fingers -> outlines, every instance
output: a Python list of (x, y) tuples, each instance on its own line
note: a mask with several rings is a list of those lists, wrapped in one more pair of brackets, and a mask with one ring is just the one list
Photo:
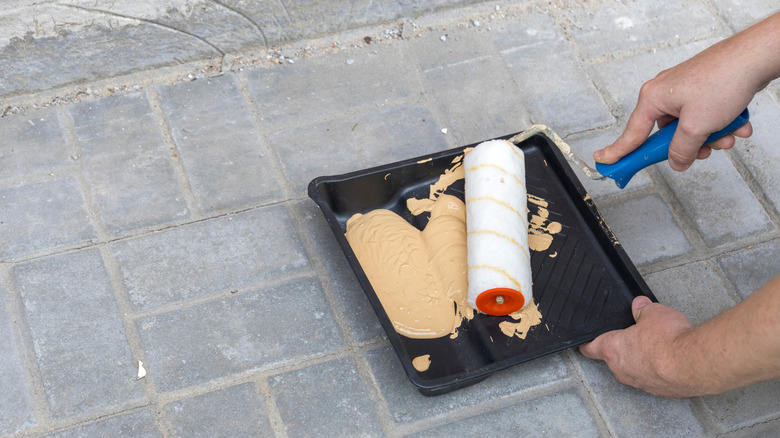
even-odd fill
[(652, 302), (647, 296), (641, 295), (635, 298), (632, 303), (632, 313), (636, 322), (638, 322), (640, 317), (641, 310), (648, 305), (652, 303)]
[(639, 104), (629, 117), (626, 128), (621, 136), (612, 144), (602, 149), (596, 151), (593, 156), (595, 161), (604, 164), (612, 164), (635, 149), (646, 140), (656, 123), (656, 118), (660, 115), (650, 110), (645, 110)]

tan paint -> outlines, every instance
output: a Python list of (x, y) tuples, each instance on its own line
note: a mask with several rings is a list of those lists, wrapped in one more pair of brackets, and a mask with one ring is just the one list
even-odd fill
[(519, 311), (509, 315), (512, 319), (520, 322), (503, 321), (499, 323), (499, 328), (501, 329), (502, 333), (509, 337), (516, 336), (521, 339), (525, 339), (530, 328), (540, 323), (542, 316), (535, 302), (532, 300), (529, 304)]
[[(407, 199), (407, 207), (415, 215), (430, 211), (431, 216), (425, 229), (421, 232), (398, 215), (388, 210), (378, 209), (365, 214), (356, 214), (348, 221), (346, 236), (383, 307), (397, 332), (411, 338), (436, 338), (449, 335), (452, 340), (458, 336), (458, 329), (464, 320), (471, 320), (476, 312), (467, 303), (467, 282), (465, 204), (457, 198), (442, 193), (453, 183), (465, 177), (462, 161), (463, 155), (459, 155), (452, 160), (452, 165), (430, 188), (429, 199)], [(528, 203), (536, 208), (536, 213), (532, 216), (533, 230), (529, 229), (529, 245), (531, 250), (540, 251), (548, 249), (553, 235), (561, 230), (560, 222), (549, 222), (548, 203), (543, 199), (529, 194)], [(504, 335), (524, 338), (531, 327), (541, 322), (541, 315), (535, 302), (531, 302), (520, 311), (511, 315), (499, 325)]]
[(533, 251), (544, 251), (550, 248), (553, 240), (553, 235), (559, 233), (562, 229), (562, 225), (558, 222), (549, 220), (548, 202), (541, 198), (528, 194), (528, 204), (536, 207), (536, 213), (531, 215), (529, 222), (529, 248)]
[(433, 206), (428, 224), (422, 232), (391, 211), (379, 209), (363, 215), (355, 215), (348, 221), (346, 236), (361, 265), (397, 332), (405, 336), (417, 338), (437, 338), (454, 333), (464, 319), (471, 319), (474, 315), (473, 309), (466, 304), (467, 284), (465, 205), (457, 197), (441, 194)]
[(429, 353), (425, 355), (417, 356), (412, 360), (412, 364), (415, 369), (419, 372), (424, 372), (428, 370), (431, 363), (430, 357)]

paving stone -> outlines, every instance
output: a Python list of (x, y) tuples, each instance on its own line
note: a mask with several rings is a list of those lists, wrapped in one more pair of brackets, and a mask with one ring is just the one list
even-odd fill
[(102, 219), (109, 231), (116, 235), (141, 227), (152, 227), (188, 217), (189, 213), (180, 187), (175, 175), (159, 126), (143, 93), (132, 93), (127, 95), (115, 96), (76, 104), (69, 109), (74, 124), (78, 145), (83, 151), (84, 172)]
[(47, 438), (76, 438), (99, 437), (114, 437), (129, 436), (142, 438), (147, 437), (151, 438), (162, 436), (154, 422), (152, 415), (148, 410), (143, 410), (137, 412), (121, 415), (97, 422), (81, 426), (54, 434), (47, 435)]
[(776, 257), (780, 250), (780, 240), (774, 240), (767, 243), (753, 246), (737, 251), (726, 254), (718, 258), (718, 262), (728, 278), (735, 287), (740, 296), (744, 299), (763, 286), (780, 273), (780, 258)]
[(293, 188), (294, 194), (304, 194), (309, 182), (315, 177), (350, 172), (420, 156), (447, 149), (448, 146), (431, 113), (426, 108), (415, 106), (400, 106), (362, 114), (358, 114), (308, 126), (289, 129), (272, 134), (269, 138), (281, 161), (283, 172)]
[(274, 376), (269, 379), (269, 385), (289, 436), (364, 436), (384, 436), (369, 394), (369, 390), (362, 381), (352, 358), (344, 358)]
[(658, 195), (652, 194), (600, 208), (606, 222), (612, 230), (634, 263), (639, 265), (685, 254), (692, 249), (688, 241), (668, 207)]
[(206, 211), (232, 209), (280, 200), (282, 193), (271, 163), (271, 157), (267, 155), (259, 135), (243, 102), (243, 98), (234, 81), (234, 75), (224, 75), (220, 77), (181, 83), (160, 90), (161, 105), (169, 122), (171, 133), (186, 171), (190, 185), (200, 208)]
[(24, 115), (11, 116), (0, 118), (0, 138), (4, 139), (0, 147), (0, 178), (17, 180), (38, 172), (49, 172), (70, 166), (73, 162), (70, 156), (57, 115), (53, 110), (47, 109)]
[(643, 84), (653, 78), (661, 71), (674, 66), (690, 58), (718, 41), (717, 39), (709, 39), (676, 47), (661, 49), (638, 55), (621, 58), (596, 64), (591, 67), (594, 81), (606, 90), (610, 95), (620, 106), (626, 115), (630, 114), (636, 106), (639, 90)]
[(183, 60), (195, 60), (219, 54), (214, 48), (195, 38), (152, 23), (136, 22), (136, 25), (111, 29), (106, 26), (87, 26), (78, 31), (63, 29), (56, 37), (34, 38), (30, 35), (18, 37), (0, 49), (0, 59), (6, 60), (0, 66), (0, 77), (5, 78), (0, 83), (0, 94), (5, 96), (40, 91), (71, 83), (81, 83), (154, 67), (179, 64)]
[[(548, 125), (560, 135), (591, 129), (612, 124), (614, 120), (603, 99), (566, 41), (559, 35), (551, 39), (543, 39), (550, 31), (537, 32), (538, 40), (531, 44), (522, 45), (501, 50), (501, 54), (520, 90), (519, 100), (529, 111), (534, 122)], [(520, 24), (517, 32), (521, 32), (524, 27)]]
[(274, 206), (187, 225), (112, 243), (109, 249), (118, 261), (131, 302), (136, 309), (142, 310), (151, 309), (160, 305), (237, 287), (310, 267), (307, 258), (285, 208), (281, 206)]
[(517, 86), (502, 60), (491, 46), (473, 33), (467, 33), (457, 40), (442, 42), (437, 34), (432, 33), (422, 40), (415, 40), (410, 50), (415, 62), (421, 66), (423, 84), (427, 94), (447, 120), (448, 134), (453, 135), (458, 144), (470, 144), (521, 131), (530, 125), (530, 118), (521, 104), (523, 94)]
[(739, 139), (733, 150), (741, 161), (746, 164), (754, 179), (758, 184), (777, 210), (780, 210), (780, 151), (777, 146), (777, 142), (780, 137), (780, 127), (775, 123), (780, 117), (780, 109), (774, 99), (766, 92), (758, 93), (749, 107), (751, 122), (754, 128), (754, 133), (748, 140)]
[(161, 391), (169, 391), (207, 382), (214, 379), (261, 368), (300, 357), (322, 354), (342, 345), (340, 334), (317, 281), (313, 279), (304, 279), (257, 291), (251, 291), (154, 316), (137, 319), (136, 323), (141, 336), (148, 361), (147, 372)]
[(736, 304), (729, 296), (725, 286), (713, 271), (713, 267), (707, 262), (696, 262), (689, 264), (664, 270), (648, 275), (645, 279), (653, 292), (661, 303), (684, 313), (696, 326), (716, 316)]
[(701, 2), (677, 2), (669, 4), (648, 0), (638, 0), (629, 3), (609, 2), (566, 8), (564, 13), (573, 39), (586, 57), (593, 58), (624, 51), (663, 47), (669, 44), (677, 44), (681, 41), (697, 40), (714, 37), (725, 37), (731, 33), (716, 16), (711, 13), (709, 7)]
[[(36, 421), (33, 410), (22, 362), (17, 345), (13, 327), (17, 322), (8, 314), (4, 300), (0, 299), (0, 378), (3, 390), (0, 394), (0, 434), (12, 434), (20, 432), (36, 425)], [(0, 298), (4, 295), (3, 287), (0, 287)]]
[[(377, 46), (376, 51), (344, 52), (303, 59), (294, 64), (254, 69), (246, 73), (250, 92), (259, 109), (262, 125), (268, 129), (276, 129), (289, 126), (304, 131), (303, 125), (310, 120), (316, 120), (344, 112), (355, 113), (354, 121), (358, 121), (362, 112), (356, 108), (380, 106), (389, 99), (395, 99), (410, 96), (421, 91), (420, 79), (398, 45)], [(308, 135), (313, 139), (318, 133), (309, 131)]]
[(71, 177), (61, 177), (38, 183), (11, 187), (0, 189), (0, 198), (3, 208), (0, 208), (0, 259), (9, 259), (18, 258), (48, 249), (87, 241), (95, 237), (86, 204), (77, 181)]
[(739, 31), (767, 17), (777, 11), (777, 4), (772, 0), (753, 0), (748, 2), (743, 0), (713, 0), (712, 2), (718, 10), (725, 21), (731, 25), (735, 31)]
[(731, 431), (778, 418), (780, 411), (777, 401), (780, 396), (780, 378), (757, 384), (718, 395), (702, 397), (702, 401), (719, 428), (724, 431)]
[(653, 396), (640, 390), (618, 383), (604, 362), (587, 359), (577, 352), (576, 359), (583, 372), (590, 393), (598, 407), (602, 418), (615, 436), (628, 437), (662, 436), (667, 437), (701, 437), (706, 435), (704, 428), (695, 415), (689, 399), (669, 399)]
[[(565, 436), (592, 437), (600, 436), (599, 429), (585, 406), (585, 402), (575, 391), (569, 390), (532, 400), (477, 416), (454, 422), (412, 435), (412, 437), (436, 437), (449, 438), (455, 436), (481, 436), (487, 433), (493, 436), (548, 436), (561, 437)], [(561, 414), (565, 412), (566, 421), (562, 421)]]
[(346, 320), (351, 330), (352, 335), (357, 342), (362, 342), (386, 336), (377, 316), (370, 304), (354, 273), (348, 263), (346, 257), (325, 220), (323, 215), (314, 202), (310, 201), (303, 201), (295, 204), (295, 211), (303, 219), (306, 228), (313, 237), (320, 259), (326, 269), (337, 304), (341, 314)]
[(549, 14), (541, 13), (529, 13), (525, 14), (520, 14), (516, 17), (512, 16), (490, 23), (491, 30), (489, 35), (484, 35), (484, 37), (490, 38), (500, 51), (513, 50), (522, 47), (540, 45), (548, 41), (553, 41), (561, 38), (561, 34), (554, 20)]
[(435, 416), (444, 415), (462, 409), (467, 409), (471, 406), (536, 389), (567, 379), (570, 373), (560, 355), (549, 355), (496, 373), (487, 379), (469, 387), (434, 397), (428, 397), (421, 395), (408, 379), (397, 356), (392, 348), (387, 346), (364, 352), (381, 393), (387, 404), (391, 414), (397, 423), (406, 423)]
[(51, 415), (58, 420), (84, 412), (144, 397), (141, 384), (137, 380), (136, 363), (130, 350), (118, 308), (111, 291), (111, 286), (99, 252), (93, 249), (69, 253), (22, 264), (14, 268), (26, 319), (29, 325), (43, 384)]
[[(590, 166), (595, 169), (595, 162), (592, 157), (594, 152), (612, 143), (622, 134), (622, 130), (617, 128), (611, 128), (604, 131), (596, 131), (570, 137), (564, 139), (570, 146), (574, 152)], [(614, 194), (621, 193), (648, 186), (652, 183), (645, 170), (641, 171), (631, 178), (630, 182), (624, 189), (620, 189), (612, 179), (596, 180), (591, 180), (576, 168), (572, 166), (578, 178), (592, 198), (595, 199)]]
[(190, 437), (211, 437), (220, 436), (243, 437), (274, 437), (263, 402), (259, 397), (252, 383), (246, 383), (241, 385), (215, 391), (188, 399), (172, 402), (165, 407), (166, 416), (172, 427), (170, 432), (173, 436)]
[(659, 167), (685, 211), (695, 222), (699, 232), (709, 246), (716, 246), (771, 231), (775, 228), (766, 212), (750, 191), (743, 180), (730, 161), (726, 153), (715, 152), (707, 160), (697, 160), (686, 172), (676, 172), (666, 165)]

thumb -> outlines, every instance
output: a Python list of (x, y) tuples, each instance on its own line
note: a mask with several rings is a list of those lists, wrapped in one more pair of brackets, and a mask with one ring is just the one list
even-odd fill
[(639, 322), (641, 311), (643, 308), (652, 303), (652, 301), (646, 296), (642, 295), (635, 298), (632, 303), (632, 311), (635, 321)]
[(629, 117), (625, 130), (614, 143), (602, 149), (596, 151), (593, 156), (595, 162), (606, 164), (612, 164), (638, 147), (646, 140), (655, 125), (656, 121), (662, 114), (649, 108), (641, 101)]

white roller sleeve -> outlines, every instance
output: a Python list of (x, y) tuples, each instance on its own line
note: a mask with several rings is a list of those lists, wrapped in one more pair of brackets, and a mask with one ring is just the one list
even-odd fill
[(482, 143), (468, 153), (464, 159), (467, 226), (468, 272), (468, 303), (484, 313), (495, 315), (506, 315), (520, 309), (532, 300), (532, 281), (528, 240), (527, 195), (525, 183), (525, 163), (523, 151), (504, 140), (493, 140)]

